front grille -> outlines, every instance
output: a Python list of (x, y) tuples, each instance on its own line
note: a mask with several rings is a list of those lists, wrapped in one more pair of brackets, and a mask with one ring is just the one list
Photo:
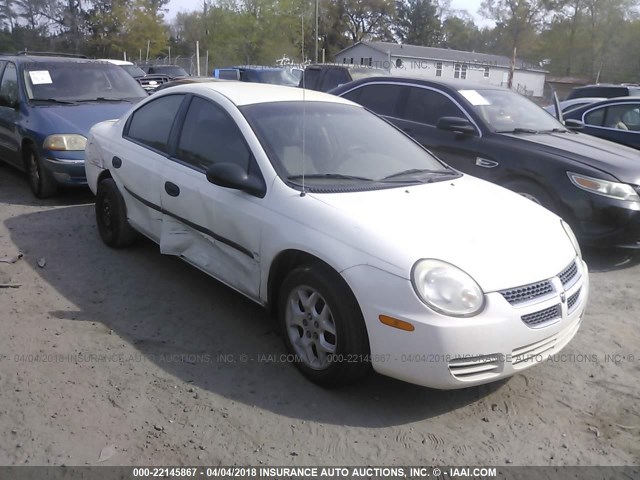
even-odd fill
[(562, 271), (558, 276), (562, 284), (566, 289), (568, 286), (576, 276), (578, 272), (577, 266), (575, 259), (571, 264)]
[(530, 327), (537, 328), (554, 320), (561, 319), (561, 307), (559, 304), (540, 311), (525, 315), (521, 317), (522, 321)]
[(511, 305), (515, 305), (521, 303), (535, 299), (554, 292), (552, 284), (549, 280), (543, 281), (523, 286), (500, 291), (502, 295)]
[(571, 310), (578, 300), (581, 292), (581, 286), (577, 291), (568, 298), (567, 303), (568, 310)]

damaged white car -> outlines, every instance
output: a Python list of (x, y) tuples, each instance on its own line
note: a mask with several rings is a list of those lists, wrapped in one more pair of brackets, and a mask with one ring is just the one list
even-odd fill
[(125, 247), (140, 233), (158, 243), (162, 254), (176, 255), (269, 309), (278, 318), (287, 347), (300, 370), (313, 381), (328, 387), (353, 382), (370, 370), (421, 385), (445, 389), (467, 387), (511, 376), (561, 350), (579, 330), (589, 291), (587, 269), (572, 231), (560, 218), (521, 196), (453, 170), (385, 121), (344, 99), (301, 89), (235, 82), (182, 85), (145, 99), (120, 120), (100, 123), (92, 129), (86, 148), (86, 174), (91, 189), (96, 195), (96, 218), (101, 237), (110, 247)]

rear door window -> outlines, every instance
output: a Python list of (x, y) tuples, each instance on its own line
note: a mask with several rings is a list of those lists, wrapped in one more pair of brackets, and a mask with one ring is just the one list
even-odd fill
[(360, 92), (356, 94), (356, 91), (349, 92), (345, 97), (351, 100), (356, 95), (358, 95), (358, 103), (380, 115), (387, 116), (395, 116), (396, 110), (401, 97), (403, 87), (399, 85), (385, 84), (371, 84), (359, 88)]
[(165, 154), (169, 153), (169, 137), (174, 122), (184, 98), (182, 94), (164, 96), (145, 104), (136, 111), (130, 118), (125, 135), (128, 138)]

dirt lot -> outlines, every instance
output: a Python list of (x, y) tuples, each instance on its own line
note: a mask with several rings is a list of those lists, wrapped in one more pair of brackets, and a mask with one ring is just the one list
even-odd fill
[(34, 200), (21, 176), (6, 166), (0, 167), (0, 258), (7, 259), (21, 252), (25, 255), (14, 263), (0, 263), (0, 283), (21, 286), (0, 289), (0, 464), (133, 465), (157, 464), (350, 465), (468, 464), (475, 465), (627, 465), (640, 463), (640, 257), (621, 252), (589, 253), (593, 296), (582, 328), (564, 352), (574, 357), (541, 365), (507, 381), (483, 387), (447, 392), (425, 389), (372, 374), (363, 384), (336, 391), (324, 391), (305, 380), (292, 366), (272, 361), (285, 350), (268, 317), (259, 307), (177, 259), (160, 255), (157, 247), (149, 242), (118, 252), (103, 246), (96, 231), (90, 191), (72, 191), (49, 201)]

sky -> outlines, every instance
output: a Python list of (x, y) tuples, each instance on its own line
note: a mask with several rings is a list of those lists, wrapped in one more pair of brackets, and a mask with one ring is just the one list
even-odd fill
[[(478, 15), (477, 11), (480, 8), (481, 0), (452, 0), (451, 5), (452, 9), (458, 9), (465, 10), (473, 16), (475, 23), (479, 26), (485, 26), (493, 24)], [(182, 11), (189, 12), (197, 9), (199, 10), (203, 8), (203, 0), (170, 0), (168, 6), (169, 12), (167, 16), (170, 19), (175, 17), (177, 13)]]

